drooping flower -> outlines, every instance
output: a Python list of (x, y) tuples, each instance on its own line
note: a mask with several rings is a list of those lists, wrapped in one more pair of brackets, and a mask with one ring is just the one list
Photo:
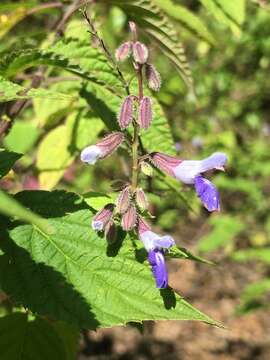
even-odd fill
[(220, 211), (220, 205), (219, 194), (215, 186), (207, 179), (201, 175), (210, 170), (224, 170), (224, 166), (227, 161), (227, 156), (223, 153), (217, 152), (202, 160), (181, 160), (165, 154), (159, 153), (151, 153), (151, 160), (153, 164), (168, 174), (176, 178), (186, 184), (194, 185), (197, 194), (208, 211)]
[(114, 152), (124, 139), (124, 135), (120, 132), (115, 132), (108, 135), (95, 145), (92, 145), (87, 147), (82, 150), (81, 155), (81, 161), (85, 162), (89, 164), (95, 164), (98, 159), (102, 159), (110, 155)]
[(138, 231), (139, 237), (148, 253), (148, 261), (152, 268), (152, 272), (155, 279), (157, 288), (166, 288), (168, 285), (168, 275), (164, 255), (163, 249), (167, 249), (175, 244), (174, 240), (170, 235), (161, 236), (153, 232), (150, 227), (141, 216), (138, 221)]
[(152, 268), (152, 272), (156, 282), (156, 287), (160, 289), (165, 288), (167, 288), (168, 284), (168, 274), (164, 255), (162, 250), (154, 249), (155, 250), (150, 250), (148, 254), (148, 261)]
[(103, 208), (96, 214), (92, 220), (92, 226), (93, 230), (98, 231), (103, 231), (106, 227), (107, 223), (108, 225), (112, 219), (114, 206), (113, 204), (108, 204)]

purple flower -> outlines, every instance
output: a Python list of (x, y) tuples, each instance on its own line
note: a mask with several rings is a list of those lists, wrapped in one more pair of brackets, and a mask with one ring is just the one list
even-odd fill
[(159, 288), (167, 288), (168, 284), (168, 274), (165, 261), (164, 255), (162, 250), (155, 249), (148, 252), (148, 261), (152, 268), (152, 272), (156, 282), (156, 287)]
[(120, 132), (113, 132), (105, 137), (95, 145), (92, 145), (87, 147), (82, 150), (81, 155), (81, 161), (85, 162), (89, 164), (95, 164), (98, 159), (101, 159), (106, 157), (110, 155), (114, 152), (124, 139), (124, 135)]
[(220, 203), (218, 191), (214, 185), (208, 180), (200, 175), (212, 169), (220, 170), (224, 170), (224, 166), (227, 162), (227, 158), (226, 154), (217, 152), (202, 160), (180, 160), (165, 154), (157, 153), (150, 154), (153, 164), (168, 174), (176, 178), (186, 184), (194, 185), (197, 194), (208, 211), (220, 211)]
[(143, 242), (145, 248), (148, 252), (148, 260), (152, 268), (152, 272), (155, 279), (157, 288), (166, 288), (168, 285), (168, 275), (164, 256), (163, 249), (167, 249), (175, 244), (174, 240), (170, 235), (161, 236), (151, 231), (150, 227), (141, 216), (138, 221), (138, 232), (140, 240)]

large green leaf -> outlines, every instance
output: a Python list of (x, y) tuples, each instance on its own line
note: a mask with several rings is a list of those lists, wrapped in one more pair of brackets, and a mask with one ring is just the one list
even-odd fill
[(189, 88), (193, 90), (193, 82), (190, 68), (185, 55), (185, 51), (173, 24), (172, 23), (165, 14), (157, 5), (154, 1), (150, 0), (108, 0), (112, 3), (121, 7), (128, 16), (137, 23), (143, 29), (144, 29), (151, 39), (157, 43), (161, 50), (171, 61), (175, 65), (181, 76)]
[(192, 33), (213, 45), (214, 45), (216, 41), (213, 36), (209, 31), (206, 26), (200, 18), (187, 8), (181, 5), (176, 4), (171, 0), (154, 0), (155, 3), (170, 17), (181, 23), (184, 27)]
[(0, 179), (4, 176), (10, 171), (14, 164), (14, 163), (23, 155), (18, 153), (4, 150), (5, 149), (0, 149)]
[(208, 10), (214, 15), (217, 20), (230, 27), (235, 34), (239, 34), (241, 31), (241, 26), (244, 21), (245, 17), (245, 12), (246, 0), (235, 0), (231, 1), (225, 0), (200, 0), (207, 10)]
[(50, 217), (49, 222), (55, 227), (56, 231), (53, 235), (45, 235), (36, 231), (34, 227), (27, 225), (19, 225), (7, 231), (6, 238), (0, 245), (5, 254), (0, 257), (0, 278), (1, 288), (19, 302), (33, 311), (71, 322), (85, 328), (109, 327), (115, 325), (123, 325), (131, 321), (171, 319), (186, 320), (199, 320), (211, 324), (217, 324), (212, 320), (194, 308), (170, 289), (160, 290), (156, 289), (149, 265), (147, 264), (145, 251), (136, 251), (130, 237), (119, 230), (117, 240), (114, 244), (108, 244), (105, 239), (94, 232), (90, 225), (93, 214), (87, 204), (77, 195), (60, 191), (49, 192), (41, 191), (19, 193), (16, 198), (44, 217)]
[(35, 318), (28, 317), (28, 314), (19, 313), (15, 313), (10, 315), (0, 318), (0, 346), (1, 360), (28, 360), (32, 359), (39, 360), (69, 360), (63, 343), (55, 330), (49, 322), (39, 317)]

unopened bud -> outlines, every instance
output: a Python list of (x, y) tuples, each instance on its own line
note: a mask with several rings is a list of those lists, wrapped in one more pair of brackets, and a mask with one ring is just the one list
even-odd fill
[(124, 215), (122, 216), (121, 225), (123, 229), (123, 230), (128, 231), (132, 230), (135, 226), (137, 221), (137, 214), (136, 209), (134, 205), (130, 205), (130, 206)]
[(129, 207), (130, 205), (130, 192), (129, 187), (125, 187), (119, 194), (116, 203), (116, 211), (121, 214), (125, 213)]
[(132, 44), (129, 42), (125, 42), (118, 47), (115, 52), (115, 57), (117, 61), (123, 61), (127, 59), (130, 56)]
[(114, 205), (112, 204), (108, 204), (103, 208), (96, 214), (92, 220), (92, 226), (93, 230), (98, 231), (103, 231), (112, 218), (113, 214)]
[(138, 231), (139, 235), (140, 235), (147, 231), (151, 230), (150, 226), (149, 225), (145, 220), (143, 217), (139, 216), (138, 219)]
[(142, 161), (141, 164), (141, 171), (147, 176), (151, 176), (149, 177), (153, 176), (153, 169), (151, 165), (145, 161)]
[(119, 115), (119, 120), (118, 118), (119, 124), (121, 129), (125, 129), (130, 123), (132, 121), (133, 113), (133, 104), (134, 96), (130, 95), (128, 96), (127, 96), (122, 104)]
[(148, 200), (142, 188), (137, 188), (139, 189), (136, 189), (135, 199), (137, 204), (141, 210), (145, 210), (147, 209), (149, 205)]
[(144, 129), (148, 129), (151, 123), (152, 119), (152, 103), (150, 97), (144, 96), (140, 102), (139, 109), (138, 119), (140, 127)]
[(146, 63), (146, 62), (148, 58), (148, 51), (147, 47), (143, 44), (137, 41), (138, 42), (133, 43), (132, 49), (133, 53), (133, 57), (135, 61), (136, 62), (142, 64)]
[(155, 91), (157, 91), (160, 89), (161, 85), (161, 78), (159, 73), (156, 69), (152, 64), (146, 64), (145, 67), (145, 76), (147, 80), (149, 88)]

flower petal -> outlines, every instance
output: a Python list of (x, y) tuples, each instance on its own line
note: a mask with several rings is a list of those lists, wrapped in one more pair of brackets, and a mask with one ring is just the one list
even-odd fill
[(169, 235), (161, 236), (149, 230), (139, 233), (139, 235), (140, 239), (143, 243), (146, 250), (149, 251), (155, 249), (167, 248), (171, 247), (175, 243), (173, 238)]
[(164, 256), (163, 252), (157, 249), (150, 251), (148, 255), (148, 260), (152, 268), (152, 272), (155, 279), (157, 288), (167, 288), (168, 284), (168, 274), (167, 270)]
[(220, 203), (219, 194), (216, 188), (209, 180), (204, 178), (201, 176), (197, 176), (195, 179), (195, 189), (198, 196), (201, 200), (206, 209), (211, 212), (214, 211), (220, 211)]
[(91, 145), (82, 150), (81, 155), (81, 161), (85, 162), (89, 164), (95, 164), (98, 159), (102, 156), (102, 151), (99, 147), (95, 145)]

